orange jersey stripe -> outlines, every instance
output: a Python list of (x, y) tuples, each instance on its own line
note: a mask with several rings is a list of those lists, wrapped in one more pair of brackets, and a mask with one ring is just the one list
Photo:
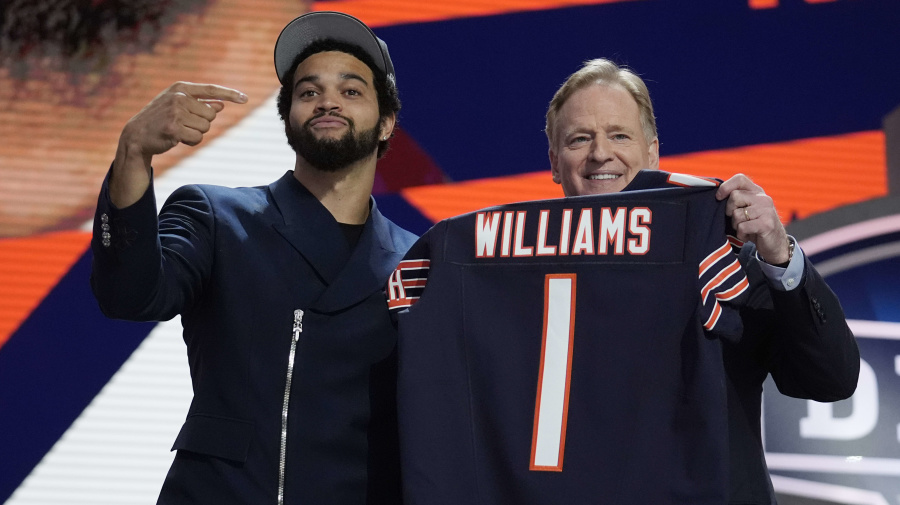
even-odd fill
[(703, 260), (699, 266), (699, 275), (701, 276), (715, 263), (727, 255), (731, 252), (731, 245), (727, 242), (722, 246), (713, 252)]
[(397, 299), (388, 301), (388, 309), (406, 308), (411, 307), (418, 299), (418, 297), (409, 297), (407, 298)]
[(717, 322), (723, 310), (720, 304), (716, 303), (715, 302), (713, 311), (706, 323), (703, 325), (706, 330), (712, 330)]
[(701, 299), (704, 304), (710, 291), (711, 291), (720, 285), (730, 276), (739, 271), (740, 267), (739, 263), (736, 258), (729, 266), (724, 269), (715, 277), (706, 284), (701, 291)]
[(742, 293), (749, 287), (749, 281), (745, 276), (738, 284), (731, 288), (715, 295), (717, 299), (725, 301), (730, 300), (738, 296)]
[(400, 262), (398, 266), (401, 270), (414, 269), (429, 268), (430, 260), (404, 260)]

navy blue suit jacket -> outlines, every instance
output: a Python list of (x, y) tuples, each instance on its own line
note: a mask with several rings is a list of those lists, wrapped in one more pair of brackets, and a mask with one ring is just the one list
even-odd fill
[(383, 289), (386, 278), (416, 238), (381, 215), (374, 202), (356, 247), (352, 251), (336, 220), (289, 172), (270, 186), (232, 189), (214, 186), (187, 186), (174, 192), (157, 216), (152, 186), (137, 204), (118, 210), (109, 201), (107, 183), (102, 188), (94, 223), (92, 288), (106, 316), (132, 320), (167, 320), (181, 313), (194, 393), (187, 419), (172, 448), (179, 450), (160, 494), (160, 503), (277, 503), (282, 415), (295, 309), (303, 310), (302, 329), (297, 346), (290, 394), (283, 502), (295, 504), (341, 504), (396, 503), (400, 500), (395, 404), (396, 334), (388, 316)]
[(857, 385), (860, 363), (859, 351), (838, 299), (806, 257), (804, 275), (799, 287), (790, 291), (779, 291), (770, 287), (757, 259), (755, 246), (748, 242), (742, 248), (739, 258), (750, 283), (749, 300), (741, 310), (744, 331), (740, 342), (723, 342), (723, 350), (728, 394), (730, 465), (729, 488), (731, 505), (775, 505), (775, 495), (768, 473), (761, 436), (761, 399), (764, 381), (770, 373), (780, 392), (789, 396), (823, 402), (831, 402), (847, 398), (853, 394)]

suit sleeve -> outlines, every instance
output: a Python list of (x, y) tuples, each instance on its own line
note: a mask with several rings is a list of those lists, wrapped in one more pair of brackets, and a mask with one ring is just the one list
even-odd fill
[(749, 314), (757, 319), (752, 325), (758, 328), (759, 319), (767, 320), (760, 330), (765, 331), (761, 355), (780, 392), (791, 397), (827, 402), (848, 398), (855, 391), (859, 372), (859, 353), (855, 338), (848, 326), (838, 299), (809, 261), (805, 259), (804, 277), (799, 288), (789, 291), (776, 290), (769, 286), (755, 262), (755, 247), (748, 243), (741, 252), (742, 261), (759, 274), (753, 295), (754, 310)]
[(212, 207), (205, 193), (198, 186), (187, 186), (179, 189), (170, 196), (157, 218), (155, 196), (152, 184), (138, 202), (124, 209), (117, 209), (108, 197), (108, 175), (102, 186), (95, 215), (91, 245), (93, 256), (91, 280), (92, 289), (103, 313), (112, 318), (140, 321), (167, 320), (182, 312), (197, 299), (210, 272), (213, 259), (214, 224)]

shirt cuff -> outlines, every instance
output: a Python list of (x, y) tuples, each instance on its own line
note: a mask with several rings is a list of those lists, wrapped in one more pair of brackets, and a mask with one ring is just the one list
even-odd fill
[(805, 257), (795, 238), (791, 236), (787, 236), (795, 245), (793, 254), (788, 265), (784, 268), (768, 264), (759, 257), (758, 250), (755, 254), (762, 271), (773, 288), (780, 291), (790, 291), (797, 288), (802, 280), (805, 267)]

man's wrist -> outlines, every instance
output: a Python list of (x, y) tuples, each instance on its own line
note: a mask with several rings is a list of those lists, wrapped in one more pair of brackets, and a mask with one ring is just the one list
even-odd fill
[(767, 260), (757, 251), (757, 255), (760, 260), (770, 265), (781, 268), (787, 268), (793, 258), (795, 247), (795, 241), (792, 237), (788, 236), (788, 254), (787, 258), (784, 262), (780, 263), (773, 263)]
[(791, 259), (785, 264), (773, 265), (766, 262), (759, 254), (757, 249), (755, 255), (760, 267), (770, 286), (779, 291), (790, 291), (799, 287), (803, 279), (805, 267), (805, 260), (803, 252), (793, 237), (787, 236), (791, 244), (789, 254)]

